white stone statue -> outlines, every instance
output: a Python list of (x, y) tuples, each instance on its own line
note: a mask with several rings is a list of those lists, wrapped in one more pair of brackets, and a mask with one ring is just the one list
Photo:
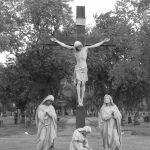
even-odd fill
[(70, 46), (65, 44), (61, 42), (55, 38), (51, 38), (51, 41), (55, 42), (62, 46), (63, 47), (67, 48), (68, 49), (73, 50), (74, 55), (76, 59), (76, 63), (74, 71), (74, 83), (76, 84), (77, 90), (78, 102), (78, 106), (83, 106), (83, 100), (85, 92), (85, 84), (87, 80), (88, 82), (88, 79), (87, 70), (88, 72), (86, 60), (87, 58), (88, 49), (93, 48), (99, 47), (101, 45), (105, 42), (107, 42), (111, 39), (107, 38), (106, 38), (102, 41), (93, 45), (89, 46), (83, 46), (83, 45), (80, 41), (76, 41), (74, 44), (74, 46)]
[(98, 114), (98, 122), (102, 137), (103, 141), (103, 144), (104, 150), (121, 150), (122, 136), (121, 126), (121, 122), (122, 116), (118, 108), (114, 103), (112, 97), (110, 95), (106, 94), (104, 97), (104, 102)]

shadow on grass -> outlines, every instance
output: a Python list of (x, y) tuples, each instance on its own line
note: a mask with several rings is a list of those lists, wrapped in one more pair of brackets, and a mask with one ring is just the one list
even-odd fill
[[(139, 135), (144, 136), (150, 136), (150, 123), (141, 123), (141, 125), (125, 124), (127, 125), (122, 126), (122, 130), (123, 132), (127, 132), (130, 131), (131, 135), (136, 135), (141, 136)], [(89, 122), (90, 126), (97, 127), (98, 126), (98, 122), (97, 119), (93, 118), (87, 118), (87, 119)], [(97, 130), (99, 129), (97, 128), (96, 128)]]
[[(14, 135), (18, 135), (22, 134), (27, 131), (25, 127), (24, 128), (24, 124), (19, 124), (17, 125), (8, 125), (1, 128), (0, 129), (0, 137), (10, 136)], [(32, 124), (28, 129), (29, 134), (33, 135), (34, 134), (36, 133), (36, 128), (34, 124)]]
[(131, 135), (139, 135), (146, 136), (150, 136), (150, 127), (145, 128), (137, 129), (136, 129), (132, 131)]
[[(0, 137), (2, 137), (16, 135), (24, 134), (26, 131), (31, 135), (35, 135), (37, 133), (37, 129), (35, 123), (35, 121), (33, 120), (29, 128), (27, 130), (24, 125), (25, 124), (20, 124), (14, 125), (12, 122), (8, 124), (6, 124), (2, 127), (0, 129)], [(58, 128), (57, 132), (60, 132), (64, 130), (65, 128), (65, 126), (67, 119), (66, 117), (62, 117), (58, 122), (57, 125), (58, 123)]]

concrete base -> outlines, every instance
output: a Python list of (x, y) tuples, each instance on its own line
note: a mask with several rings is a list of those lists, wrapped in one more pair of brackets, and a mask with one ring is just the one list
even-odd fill
[(86, 114), (84, 106), (80, 107), (77, 107), (76, 110), (76, 128), (81, 128), (85, 126), (85, 120)]

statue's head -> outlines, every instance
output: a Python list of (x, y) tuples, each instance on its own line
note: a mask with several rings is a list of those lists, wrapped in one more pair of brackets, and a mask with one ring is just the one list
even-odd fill
[(75, 41), (74, 46), (74, 48), (77, 50), (75, 51), (80, 51), (82, 49), (83, 45), (80, 41)]
[(107, 94), (104, 96), (104, 103), (107, 105), (113, 105), (113, 100), (111, 96)]
[(52, 104), (54, 100), (54, 96), (53, 95), (49, 95), (43, 100), (43, 104), (49, 106), (47, 105), (51, 105)]
[(85, 126), (82, 128), (78, 128), (77, 130), (85, 136), (90, 133), (92, 132), (90, 131), (92, 131), (90, 126)]

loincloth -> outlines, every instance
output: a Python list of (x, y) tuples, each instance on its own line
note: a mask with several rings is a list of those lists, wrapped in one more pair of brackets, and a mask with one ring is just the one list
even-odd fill
[(81, 81), (84, 82), (88, 81), (88, 77), (87, 73), (88, 71), (87, 67), (81, 68), (77, 67), (79, 68), (75, 67), (74, 74), (74, 83), (76, 84), (77, 81)]

